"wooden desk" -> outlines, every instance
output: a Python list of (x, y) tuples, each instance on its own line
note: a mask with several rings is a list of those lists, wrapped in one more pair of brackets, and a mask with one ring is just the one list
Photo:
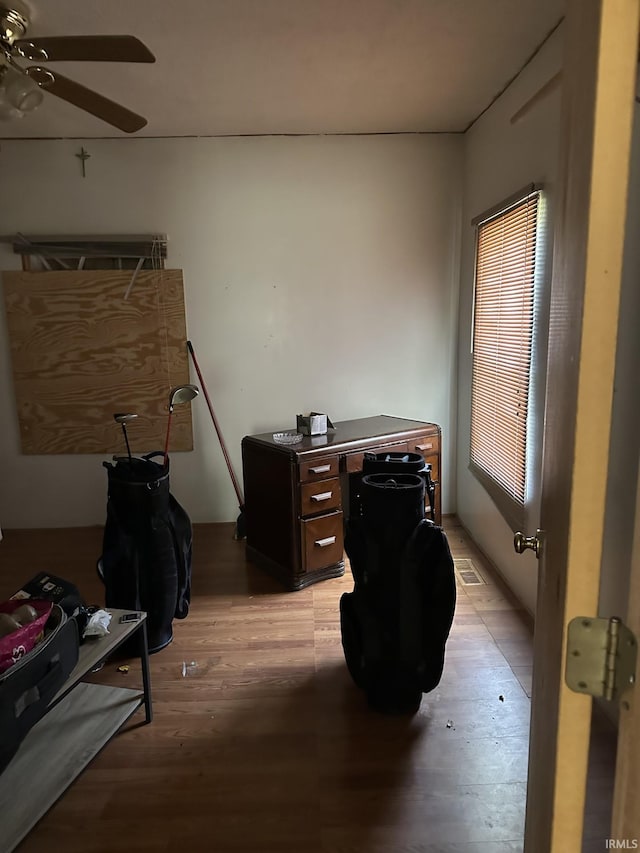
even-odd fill
[(272, 432), (243, 438), (242, 447), (247, 545), (247, 557), (277, 577), (291, 590), (297, 590), (317, 581), (342, 575), (344, 571), (343, 528), (349, 509), (349, 492), (361, 471), (365, 451), (376, 452), (393, 451), (420, 453), (430, 465), (436, 488), (434, 504), (436, 523), (440, 524), (441, 432), (437, 424), (381, 415), (373, 417), (335, 423), (335, 430), (320, 436), (306, 436), (296, 445), (283, 445), (274, 441)]

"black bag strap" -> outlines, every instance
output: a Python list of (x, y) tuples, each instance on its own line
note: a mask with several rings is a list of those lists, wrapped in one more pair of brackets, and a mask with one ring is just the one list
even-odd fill
[(169, 501), (169, 527), (171, 532), (176, 560), (177, 576), (177, 593), (175, 617), (181, 619), (188, 615), (190, 602), (191, 580), (192, 527), (187, 513), (174, 497), (170, 494)]

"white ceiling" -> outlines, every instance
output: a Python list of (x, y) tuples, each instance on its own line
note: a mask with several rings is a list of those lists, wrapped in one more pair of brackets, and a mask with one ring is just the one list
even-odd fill
[[(168, 136), (262, 134), (430, 132), (463, 131), (508, 83), (562, 17), (565, 0), (171, 0), (31, 0), (32, 22), (28, 35), (135, 34), (156, 55), (156, 64), (52, 63), (51, 67), (148, 118), (148, 124), (136, 136)], [(0, 137), (118, 137), (127, 135), (49, 94), (39, 109), (23, 119), (0, 123)]]

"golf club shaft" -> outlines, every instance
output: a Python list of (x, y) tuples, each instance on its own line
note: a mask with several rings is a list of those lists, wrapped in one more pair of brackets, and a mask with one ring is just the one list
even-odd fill
[(126, 429), (126, 427), (124, 422), (121, 424), (124, 437), (128, 455), (129, 461), (130, 463), (132, 460), (132, 455)]
[(173, 409), (174, 408), (170, 407), (169, 411), (165, 443), (164, 452), (164, 465), (166, 466), (168, 461), (168, 457), (169, 441), (170, 431)]

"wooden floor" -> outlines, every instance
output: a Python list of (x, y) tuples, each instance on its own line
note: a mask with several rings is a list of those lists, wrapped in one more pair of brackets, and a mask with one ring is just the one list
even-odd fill
[[(232, 539), (233, 525), (196, 525), (192, 605), (188, 619), (174, 623), (174, 643), (151, 658), (155, 719), (150, 726), (130, 723), (112, 740), (20, 846), (21, 853), (115, 851), (211, 851), (227, 853), (521, 853), (527, 769), (532, 643), (529, 621), (497, 581), (454, 520), (445, 524), (454, 557), (474, 567), (483, 583), (467, 585), (458, 580), (458, 602), (441, 684), (424, 699), (416, 716), (388, 717), (371, 712), (346, 671), (341, 645), (338, 612), (339, 596), (353, 586), (349, 574), (291, 594), (244, 559), (244, 545)], [(103, 590), (94, 572), (102, 533), (97, 527), (71, 530), (7, 532), (0, 546), (0, 599), (42, 569), (77, 583), (89, 603), (102, 603)], [(605, 850), (615, 739), (607, 725), (595, 725), (586, 853)], [(135, 663), (125, 675), (112, 663), (94, 677), (105, 683), (134, 686), (140, 683), (140, 669)]]

